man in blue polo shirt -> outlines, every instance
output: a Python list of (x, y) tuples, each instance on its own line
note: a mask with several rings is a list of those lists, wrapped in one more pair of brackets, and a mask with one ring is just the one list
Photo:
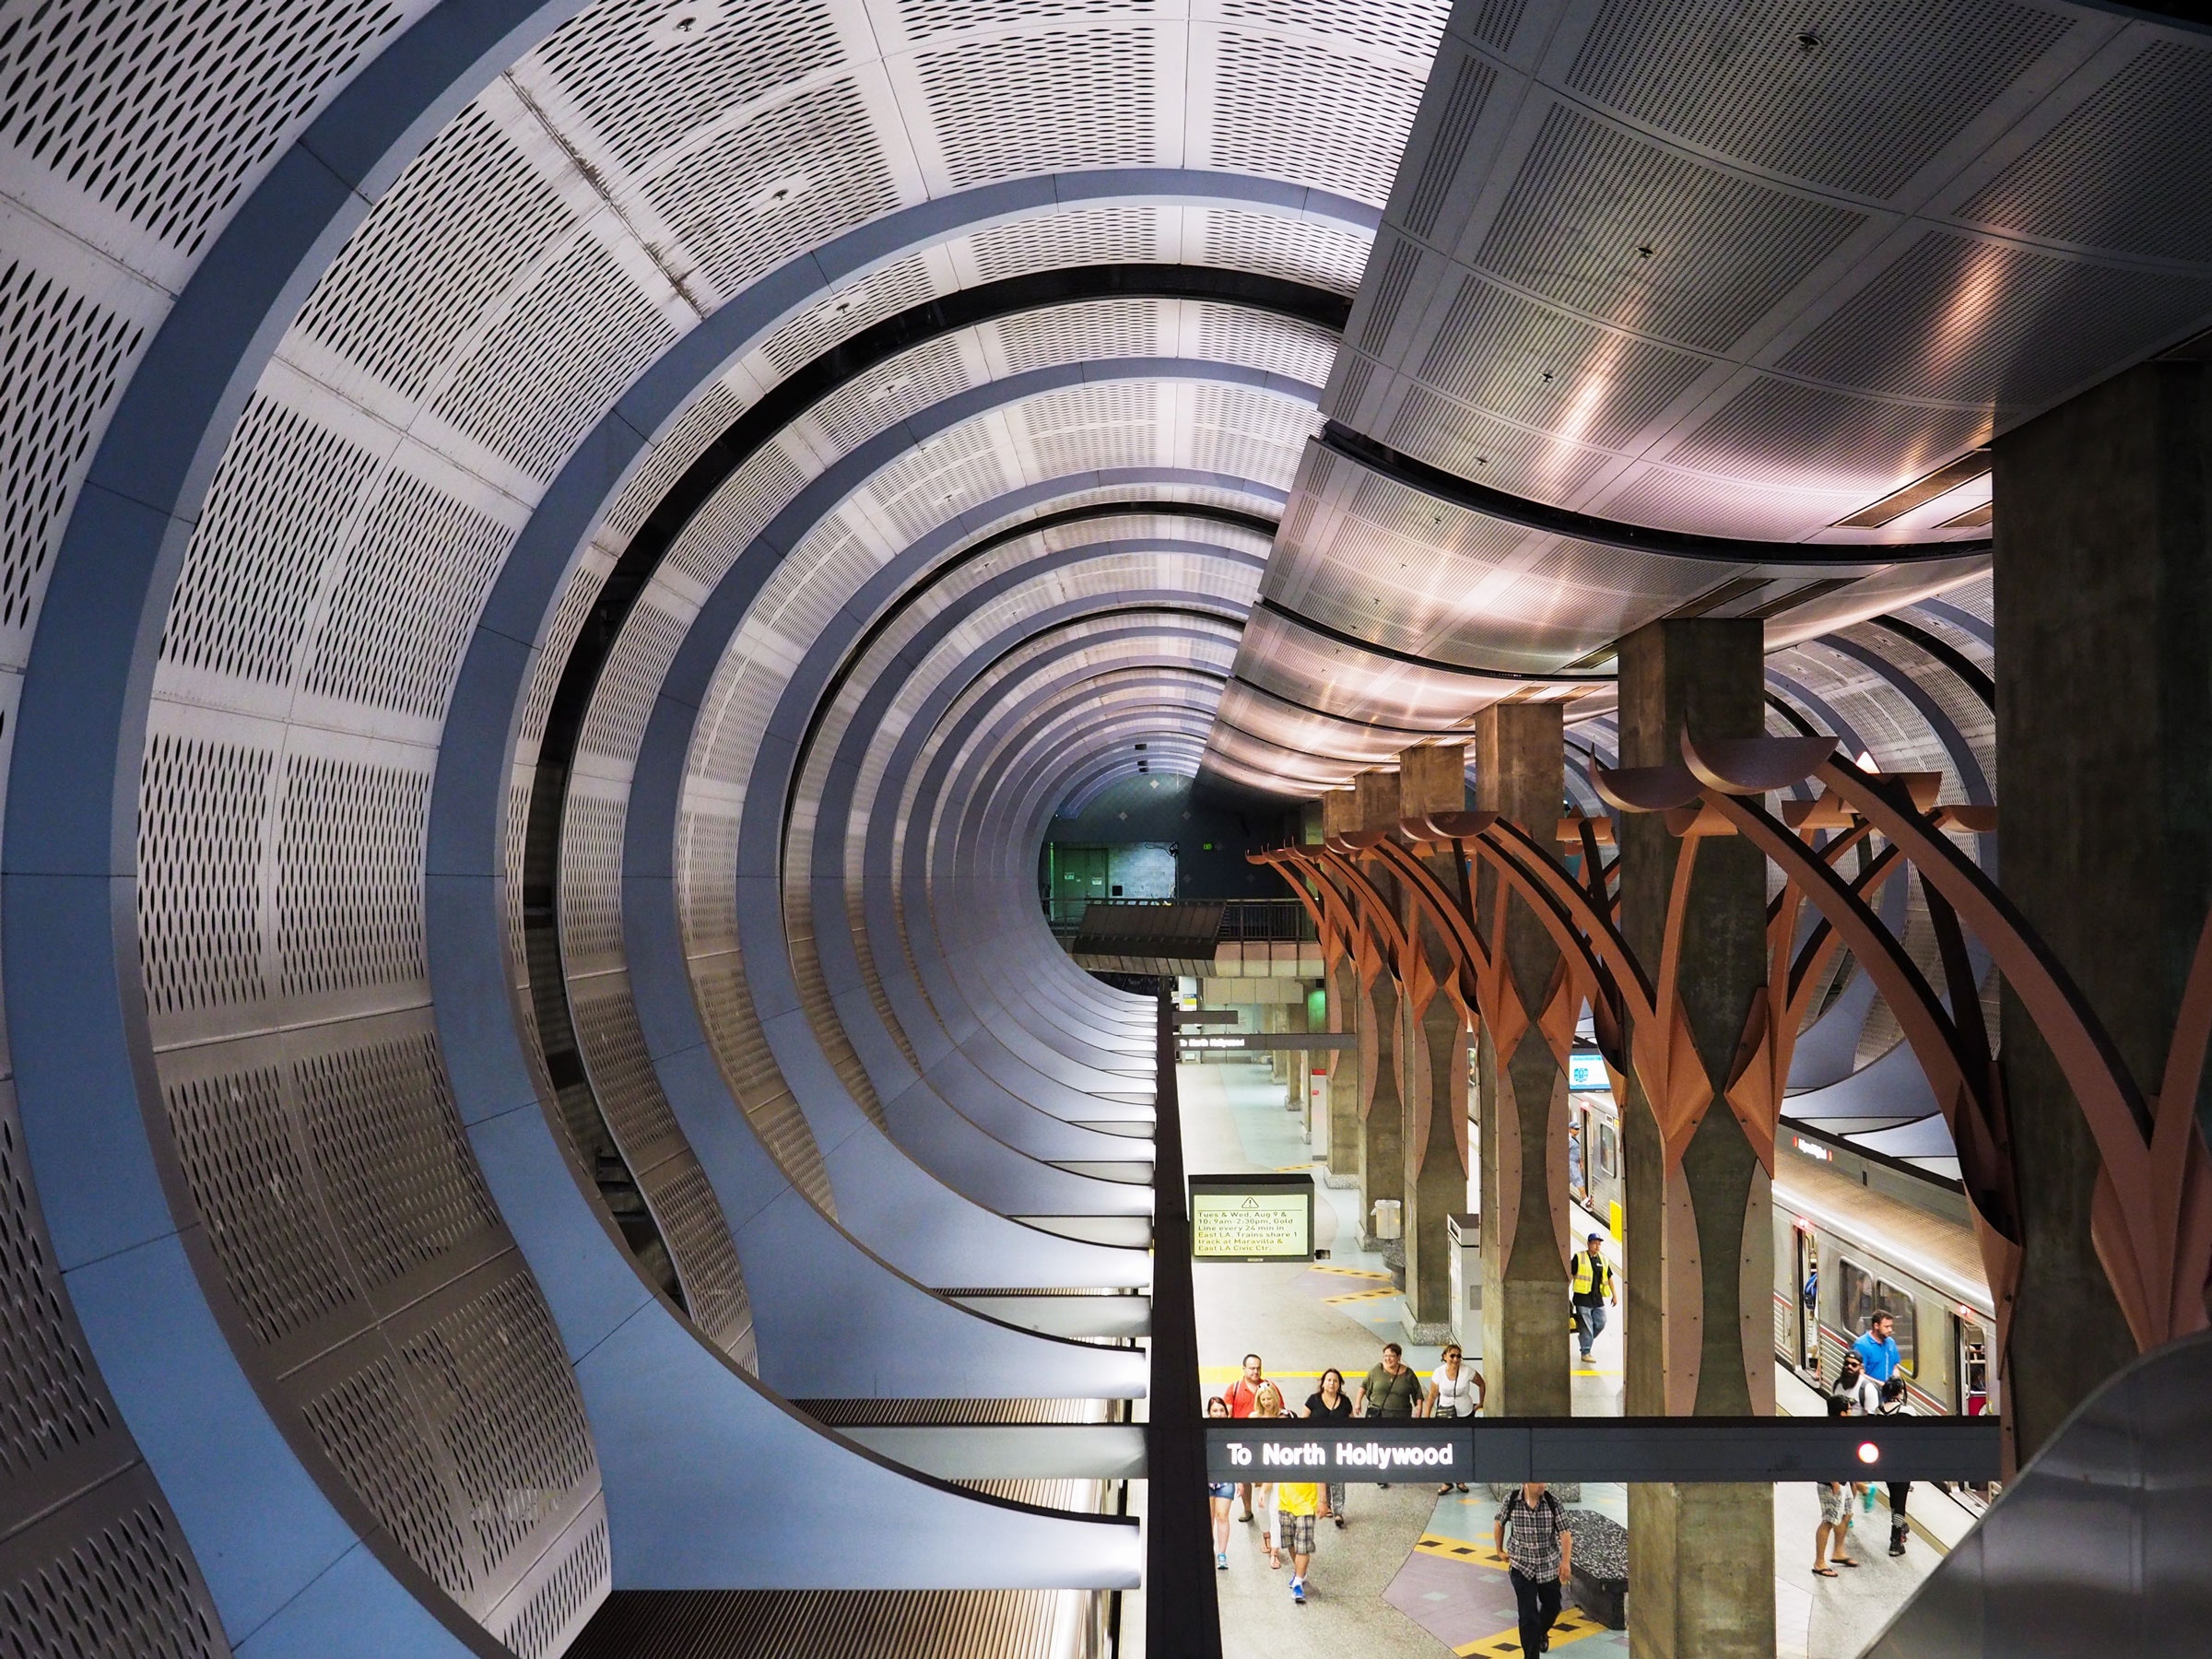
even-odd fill
[(1870, 1320), (1868, 1331), (1857, 1336), (1853, 1350), (1859, 1356), (1865, 1377), (1877, 1384), (1887, 1382), (1898, 1372), (1900, 1363), (1900, 1351), (1892, 1335), (1894, 1324), (1892, 1314), (1878, 1311)]

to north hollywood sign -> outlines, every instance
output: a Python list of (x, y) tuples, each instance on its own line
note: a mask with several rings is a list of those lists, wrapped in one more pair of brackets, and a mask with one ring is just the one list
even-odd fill
[(1453, 1434), (1446, 1424), (1414, 1426), (1369, 1421), (1312, 1429), (1271, 1423), (1264, 1427), (1245, 1422), (1226, 1426), (1208, 1423), (1207, 1467), (1210, 1479), (1241, 1481), (1359, 1481), (1385, 1483), (1404, 1478), (1465, 1479), (1471, 1464), (1471, 1438), (1465, 1428)]
[(1946, 1479), (1982, 1483), (1999, 1477), (2001, 1429), (1996, 1418), (1905, 1417), (1879, 1418), (1482, 1418), (1457, 1420), (1366, 1419), (1324, 1426), (1293, 1419), (1208, 1421), (1205, 1426), (1208, 1478), (1219, 1481), (1559, 1480), (1732, 1482), (1834, 1479)]

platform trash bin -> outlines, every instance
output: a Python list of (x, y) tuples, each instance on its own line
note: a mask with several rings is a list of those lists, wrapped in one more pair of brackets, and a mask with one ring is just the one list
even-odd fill
[(1402, 1236), (1402, 1200), (1376, 1199), (1372, 1206), (1373, 1216), (1372, 1235), (1379, 1240), (1396, 1240)]

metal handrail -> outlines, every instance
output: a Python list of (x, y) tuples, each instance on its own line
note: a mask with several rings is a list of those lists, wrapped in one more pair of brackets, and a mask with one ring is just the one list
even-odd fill
[(1147, 1659), (1220, 1659), (1222, 1650), (1206, 1488), (1205, 1423), (1199, 1380), (1189, 1219), (1177, 1088), (1177, 1036), (1171, 998), (1164, 985), (1159, 1002), (1156, 1054), (1154, 1270), (1150, 1330), (1151, 1367), (1148, 1394), (1147, 1557), (1145, 1570), (1145, 1637)]

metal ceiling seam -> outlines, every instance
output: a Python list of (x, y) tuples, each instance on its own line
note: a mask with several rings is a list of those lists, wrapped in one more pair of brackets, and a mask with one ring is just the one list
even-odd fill
[[(993, 1070), (992, 1023), (956, 974), (936, 942), (935, 920), (965, 884), (967, 849), (994, 808), (995, 779), (1016, 767), (1030, 767), (1041, 744), (1065, 757), (1086, 749), (1130, 723), (1158, 724), (1161, 717), (1155, 703), (1102, 722), (1089, 704), (1138, 684), (1180, 687), (1195, 670), (1178, 664), (1167, 678), (1139, 678), (1112, 661), (1071, 668), (1042, 690), (1022, 693), (1012, 702), (997, 688), (971, 701), (969, 711), (941, 740), (925, 743), (912, 751), (925, 768), (911, 785), (914, 799), (912, 813), (931, 827), (926, 835), (906, 834), (899, 854), (905, 874), (868, 896), (872, 916), (880, 901), (902, 912), (909, 964), (935, 1006), (966, 1010), (954, 1030), (977, 1064)], [(1067, 1053), (1078, 1069), (1053, 1065), (1043, 1070), (1060, 1087), (1092, 1092), (1113, 1087), (1105, 1056), (1069, 1051), (1067, 1036), (1047, 1025), (1037, 1033), (1049, 1049)], [(1041, 735), (1074, 722), (1087, 722), (1084, 743), (1056, 745)], [(1027, 1073), (1037, 1072), (1047, 1052), (1017, 1056)]]
[[(968, 413), (971, 403), (982, 406), (1022, 394), (1030, 386), (1047, 384), (1065, 377), (1062, 370), (1041, 370), (989, 384), (954, 399), (908, 419), (904, 426), (858, 449), (801, 493), (754, 542), (763, 558), (776, 550), (779, 542), (795, 547), (802, 538), (796, 526), (827, 511), (830, 502), (841, 499), (857, 480), (873, 473), (884, 458), (921, 441), (925, 428), (935, 430)], [(757, 999), (764, 993), (780, 1000), (764, 1023), (773, 1049), (779, 1037), (801, 1046), (778, 1056), (787, 1078), (822, 1085), (818, 1054), (807, 1053), (800, 1022), (781, 1018), (781, 1003), (797, 995), (777, 951), (756, 943), (747, 974), (748, 993)], [(1242, 372), (1230, 364), (1182, 365), (1172, 370), (1158, 362), (1074, 365), (1083, 380), (1187, 372), (1201, 378), (1264, 383), (1276, 377)], [(770, 568), (742, 556), (731, 572), (748, 571), (738, 582), (757, 588)], [(718, 608), (714, 598), (700, 614), (683, 650), (694, 651), (700, 627), (712, 630), (712, 614)], [(800, 1096), (811, 1111), (830, 1111), (831, 1102), (808, 1089)], [(665, 680), (660, 701), (665, 707), (672, 695), (699, 708), (690, 696), (671, 690)], [(739, 836), (740, 880), (748, 860), (747, 836)], [(836, 1141), (846, 1146), (862, 1127), (853, 1123)], [(971, 1273), (957, 1277), (959, 1283), (988, 1282), (987, 1276)], [(635, 837), (626, 837), (626, 858), (633, 857), (639, 842)], [(734, 618), (750, 606), (749, 594), (743, 606), (728, 613)], [(730, 591), (728, 577), (716, 597)], [(634, 794), (631, 828), (637, 826)], [(882, 1166), (876, 1166), (875, 1179), (882, 1179)]]
[[(866, 697), (853, 719), (844, 723), (840, 754), (820, 765), (824, 793), (813, 806), (815, 886), (841, 889), (847, 878), (845, 859), (832, 856), (838, 828), (851, 820), (851, 790), (858, 772), (851, 751), (855, 743), (865, 747), (880, 727), (881, 710), (902, 694), (902, 680), (888, 671), (900, 662), (921, 662), (912, 643), (890, 665), (868, 677)], [(1124, 615), (1159, 601), (1159, 593), (1135, 594), (1121, 589), (1071, 599), (1013, 626), (995, 639), (1023, 643), (1056, 618), (1073, 615)], [(825, 951), (825, 972), (833, 992), (859, 983), (857, 949), (846, 928), (843, 904), (832, 904), (825, 920), (818, 909), (814, 928), (818, 948)], [(932, 649), (960, 625), (963, 614), (990, 600), (991, 593), (981, 590), (938, 616), (920, 645)], [(1044, 573), (1025, 565), (993, 582), (994, 589), (1028, 585)], [(1096, 547), (1068, 549), (1053, 559), (1053, 568), (1073, 568), (1098, 557)], [(884, 1088), (913, 1088), (912, 1074), (885, 1083)], [(787, 696), (812, 697), (806, 685), (796, 679)], [(924, 715), (918, 712), (903, 729), (913, 733)], [(972, 671), (979, 677), (989, 673), (989, 664)], [(834, 653), (836, 642), (824, 641), (823, 647)], [(1233, 617), (1233, 606), (1221, 613)]]
[[(972, 688), (984, 684), (1009, 652), (1051, 637), (1051, 630), (1068, 618), (1124, 619), (1129, 615), (1133, 601), (1124, 594), (1066, 601), (1006, 629), (938, 680), (928, 700), (903, 728), (902, 741), (877, 780), (877, 789), (898, 788), (914, 756), (928, 752), (941, 714)], [(851, 781), (858, 772), (850, 752), (854, 745), (872, 743), (878, 727), (865, 716), (868, 705), (848, 730), (842, 754), (830, 772), (833, 793), (825, 793), (820, 824), (829, 826), (850, 821), (856, 816), (844, 811)], [(871, 808), (865, 816), (872, 834), (888, 834), (888, 818)], [(1153, 649), (1160, 629), (1129, 629), (1130, 639)], [(1096, 650), (1098, 636), (1088, 634), (1065, 645), (1062, 653)], [(849, 917), (840, 939), (840, 949), (853, 946)], [(980, 701), (974, 706), (980, 716), (990, 706)], [(1025, 672), (1036, 673), (1034, 656)], [(944, 1050), (933, 1044), (932, 1053), (944, 1054)]]
[[(896, 444), (896, 438), (886, 437), (884, 441), (879, 441), (888, 444)], [(1006, 387), (1006, 382), (988, 382), (994, 387)], [(909, 436), (912, 436), (912, 422), (909, 422)], [(982, 394), (985, 389), (978, 389), (978, 394)], [(1046, 371), (1038, 371), (1038, 374), (1046, 374)], [(794, 541), (803, 539), (803, 537), (794, 537)]]
[[(1197, 644), (1214, 636), (1189, 633), (1187, 622), (1171, 630), (1157, 622), (1149, 627), (1118, 626), (1103, 634), (1093, 626), (1055, 643), (1051, 634), (1010, 627), (967, 673), (941, 682), (903, 730), (877, 786), (910, 800), (902, 811), (870, 810), (861, 891), (871, 939), (878, 941), (879, 970), (896, 1006), (904, 988), (918, 1009), (901, 1017), (938, 1030), (956, 1046), (977, 1034), (964, 1020), (956, 1031), (930, 1005), (917, 975), (919, 967), (896, 917), (909, 892), (925, 889), (929, 877), (912, 869), (900, 874), (919, 841), (935, 839), (926, 826), (938, 816), (932, 802), (947, 769), (958, 764), (959, 751), (991, 716), (995, 694), (983, 694), (986, 679), (1020, 655), (1024, 677), (1032, 677), (1063, 658), (1088, 655), (1122, 640), (1139, 652), (1157, 651), (1160, 641), (1180, 633)], [(1090, 683), (1101, 670), (1088, 663), (1065, 670), (1050, 689), (1053, 694)], [(948, 712), (965, 702), (967, 712), (947, 726)]]

